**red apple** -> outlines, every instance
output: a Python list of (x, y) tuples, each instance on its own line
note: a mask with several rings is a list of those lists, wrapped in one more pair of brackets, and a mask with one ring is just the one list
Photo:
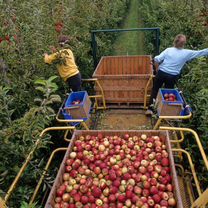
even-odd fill
[(112, 203), (116, 201), (116, 196), (114, 194), (110, 194), (109, 198), (109, 202), (113, 202)]
[(161, 162), (162, 166), (168, 166), (169, 165), (169, 161), (168, 158), (162, 158)]
[(155, 203), (159, 203), (161, 200), (161, 196), (160, 198), (159, 194), (154, 194), (152, 197), (155, 202)]
[(123, 194), (119, 194), (118, 196), (118, 200), (119, 202), (124, 203), (126, 200), (126, 196)]
[(168, 201), (164, 200), (161, 200), (160, 203), (161, 206), (168, 207)]
[(81, 199), (82, 204), (87, 204), (89, 200), (87, 196), (82, 196)]
[(126, 193), (126, 197), (129, 199), (131, 199), (133, 195), (133, 192), (129, 190), (127, 190)]

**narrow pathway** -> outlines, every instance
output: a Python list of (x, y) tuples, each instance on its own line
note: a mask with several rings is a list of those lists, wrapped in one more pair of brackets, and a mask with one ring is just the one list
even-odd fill
[[(144, 44), (143, 46), (144, 40), (144, 36), (143, 32), (124, 32), (119, 34), (117, 39), (114, 44), (113, 49), (114, 47), (113, 54), (114, 55), (140, 55), (144, 54)], [(124, 29), (129, 28), (139, 28), (143, 26), (140, 14), (139, 5), (140, 0), (131, 0), (130, 8), (129, 9), (128, 14), (124, 22), (123, 27)]]

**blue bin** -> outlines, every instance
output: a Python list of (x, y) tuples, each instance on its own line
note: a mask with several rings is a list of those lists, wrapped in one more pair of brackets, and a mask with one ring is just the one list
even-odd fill
[[(183, 106), (184, 102), (182, 97), (177, 89), (165, 89), (161, 88), (158, 93), (158, 95), (156, 101), (157, 112), (158, 116), (180, 116), (183, 110)], [(176, 101), (166, 101), (164, 97), (164, 93), (165, 95), (166, 93), (170, 94), (171, 93), (175, 95), (176, 99)]]
[[(67, 99), (65, 103), (65, 107), (78, 106), (84, 105), (83, 104), (83, 102), (87, 95), (87, 92), (85, 91), (82, 91), (78, 92), (74, 92), (70, 93), (70, 94)], [(77, 100), (78, 100), (82, 101), (80, 103), (75, 105), (71, 103), (73, 103), (73, 102)]]
[[(91, 107), (91, 102), (89, 98), (88, 93), (85, 91), (81, 91), (79, 92), (74, 92), (70, 93), (70, 94), (67, 99), (65, 103), (63, 110), (62, 108), (62, 113), (65, 119), (83, 119), (85, 120), (89, 118), (89, 115)], [(76, 101), (78, 100), (81, 102), (78, 104), (73, 104), (74, 101)]]
[(186, 107), (182, 109), (184, 110), (181, 111), (181, 116), (185, 116), (190, 114), (192, 111), (192, 109), (188, 106), (184, 106)]
[[(73, 119), (72, 116), (67, 113), (65, 109), (62, 109), (62, 114), (66, 120), (70, 120)], [(76, 126), (80, 124), (80, 122), (70, 122), (69, 124), (73, 126)], [(87, 121), (89, 119), (87, 118), (83, 118), (82, 117), (83, 121)]]
[[(174, 103), (178, 103), (183, 104), (183, 100), (178, 90), (174, 89), (160, 89), (160, 93), (162, 94), (162, 98), (163, 102), (165, 102), (172, 103), (170, 102)], [(171, 93), (175, 95), (176, 97), (176, 101), (172, 102), (173, 101), (166, 101), (164, 97), (164, 93), (165, 95), (166, 93), (170, 94)]]

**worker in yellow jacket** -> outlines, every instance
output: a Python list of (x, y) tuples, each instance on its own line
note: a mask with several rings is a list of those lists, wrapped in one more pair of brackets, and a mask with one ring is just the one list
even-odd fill
[(67, 43), (69, 42), (69, 38), (67, 36), (61, 35), (63, 36), (60, 36), (58, 41), (61, 48), (60, 50), (50, 55), (49, 56), (46, 52), (44, 55), (44, 62), (48, 64), (55, 63), (57, 64), (57, 68), (60, 76), (68, 85), (70, 89), (74, 92), (82, 90), (81, 89), (81, 75), (75, 62), (74, 56), (72, 51), (70, 49), (66, 48), (65, 48)]

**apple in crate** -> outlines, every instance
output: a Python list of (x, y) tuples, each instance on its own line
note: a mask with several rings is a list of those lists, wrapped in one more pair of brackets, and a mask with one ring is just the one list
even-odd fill
[(171, 101), (172, 102), (177, 101), (176, 98), (176, 96), (172, 93), (166, 93), (162, 96), (164, 96), (165, 101)]
[[(177, 202), (174, 196), (174, 187), (172, 183), (172, 179), (170, 173), (170, 165), (168, 153), (164, 154), (167, 150), (163, 139), (157, 136), (149, 136), (143, 133), (141, 136), (124, 134), (121, 136), (106, 136), (99, 134), (92, 136), (88, 135), (79, 137), (75, 140), (74, 145), (65, 162), (65, 172), (62, 176), (63, 182), (57, 187), (54, 207), (80, 207), (108, 207), (176, 207)], [(139, 144), (143, 142), (142, 146)]]
[(76, 100), (72, 102), (72, 105), (77, 105), (81, 103), (81, 101), (80, 100)]

